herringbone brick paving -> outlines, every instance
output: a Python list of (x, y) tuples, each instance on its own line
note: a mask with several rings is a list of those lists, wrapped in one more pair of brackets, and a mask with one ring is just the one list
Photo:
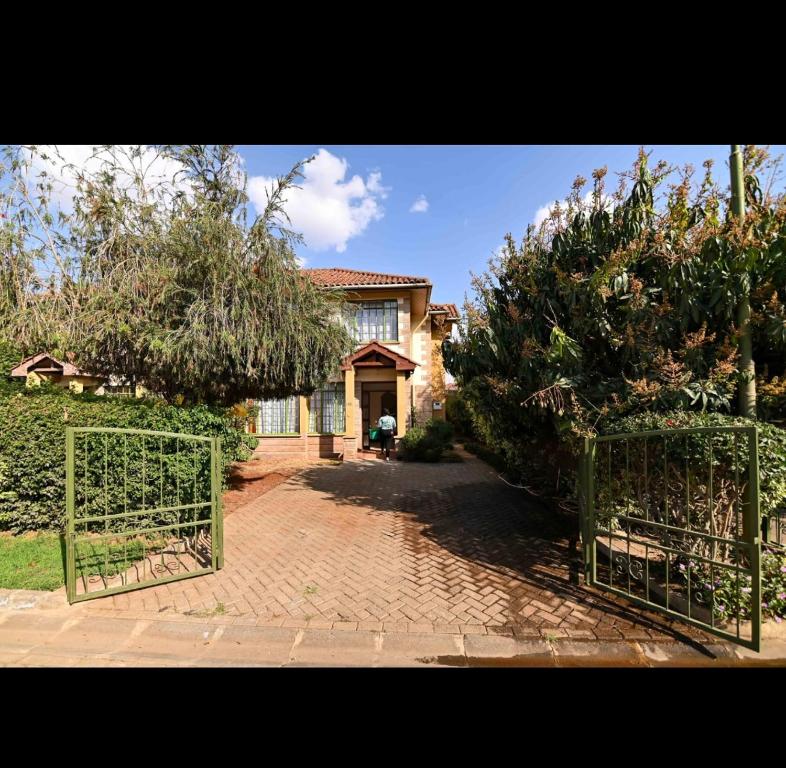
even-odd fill
[[(309, 468), (235, 511), (225, 519), (225, 568), (218, 573), (91, 601), (89, 612), (194, 616), (244, 624), (343, 629), (565, 636), (569, 637), (645, 639), (672, 636), (676, 628), (662, 619), (620, 604), (576, 584), (570, 573), (577, 561), (568, 539), (574, 527), (530, 502), (524, 491), (506, 486), (486, 464), (467, 455), (464, 463), (434, 464), (364, 461)], [(679, 632), (700, 639), (700, 633), (679, 628)]]

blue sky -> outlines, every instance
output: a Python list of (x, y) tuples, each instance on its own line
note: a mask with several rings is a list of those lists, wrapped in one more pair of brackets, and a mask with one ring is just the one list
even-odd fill
[[(432, 301), (462, 303), (465, 293), (470, 291), (470, 271), (481, 272), (508, 231), (519, 239), (540, 208), (566, 196), (577, 174), (589, 179), (594, 168), (609, 166), (608, 189), (614, 189), (617, 179), (613, 172), (628, 170), (636, 158), (638, 146), (362, 146), (333, 145), (293, 146), (238, 146), (245, 161), (252, 199), (260, 206), (271, 177), (285, 174), (297, 161), (316, 154), (318, 158), (307, 167), (303, 190), (294, 192), (288, 204), (294, 227), (303, 232), (308, 242), (297, 251), (310, 267), (336, 266), (430, 277), (434, 285)], [(673, 164), (692, 163), (700, 180), (703, 160), (715, 159), (714, 176), (724, 186), (728, 184), (728, 145), (646, 145), (654, 161), (663, 159)], [(786, 153), (786, 146), (772, 146), (773, 154)]]

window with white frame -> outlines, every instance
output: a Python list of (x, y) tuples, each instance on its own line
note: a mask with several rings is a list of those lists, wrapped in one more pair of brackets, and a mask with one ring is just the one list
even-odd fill
[(296, 395), (288, 398), (264, 400), (254, 402), (258, 409), (256, 421), (256, 433), (261, 434), (299, 434), (299, 399)]
[(350, 331), (356, 340), (363, 342), (374, 340), (385, 341), (398, 341), (398, 302), (394, 300), (382, 300), (380, 301), (355, 302), (351, 308)]
[(341, 433), (345, 432), (345, 386), (343, 382), (332, 384), (327, 384), (313, 393), (310, 400), (309, 419), (309, 432), (322, 434)]

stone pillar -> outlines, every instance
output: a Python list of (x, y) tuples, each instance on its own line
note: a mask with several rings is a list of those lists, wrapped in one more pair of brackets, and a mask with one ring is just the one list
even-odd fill
[(407, 424), (407, 392), (405, 375), (405, 371), (396, 371), (396, 384), (397, 408), (396, 419), (398, 430), (398, 438), (403, 437), (406, 432)]
[(303, 449), (305, 454), (308, 455), (308, 429), (309, 419), (308, 398), (304, 396), (299, 396), (299, 428), (300, 438), (303, 442)]

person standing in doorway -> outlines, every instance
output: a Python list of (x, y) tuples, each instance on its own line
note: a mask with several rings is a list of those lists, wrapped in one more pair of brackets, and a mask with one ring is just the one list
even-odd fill
[(385, 460), (389, 462), (390, 454), (390, 447), (397, 427), (395, 418), (390, 413), (389, 409), (384, 409), (383, 414), (378, 421), (378, 425), (380, 432), (382, 449), (385, 454)]

